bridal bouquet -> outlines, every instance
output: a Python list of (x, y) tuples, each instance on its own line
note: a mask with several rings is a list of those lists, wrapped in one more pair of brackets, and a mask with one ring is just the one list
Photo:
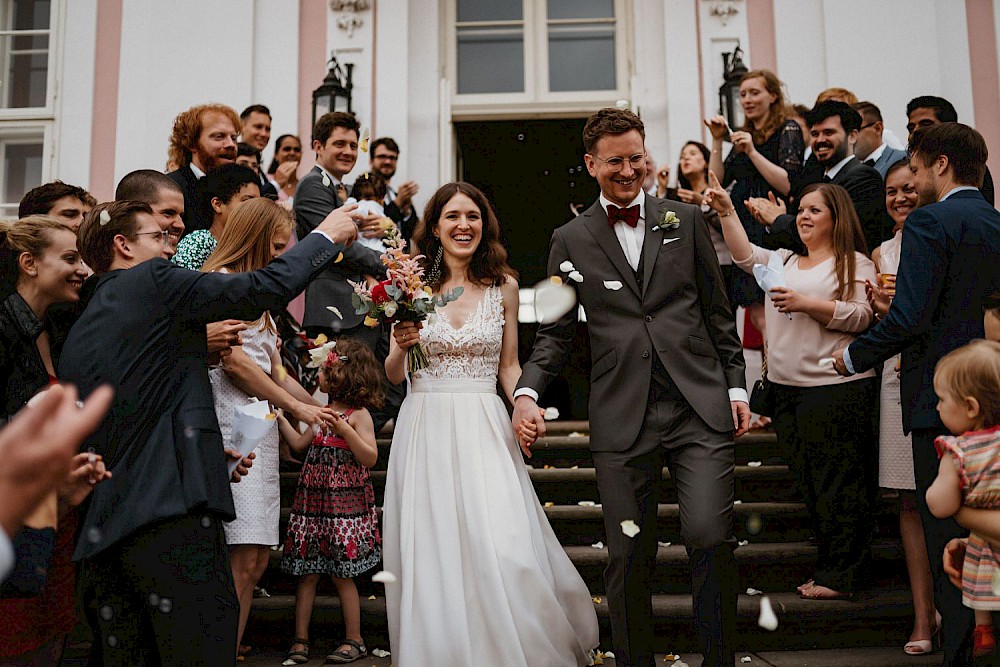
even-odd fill
[[(463, 288), (459, 287), (435, 297), (430, 287), (423, 283), (424, 270), (419, 261), (423, 256), (410, 257), (404, 250), (405, 244), (394, 225), (383, 240), (388, 251), (380, 256), (386, 268), (386, 278), (370, 287), (362, 283), (351, 283), (354, 289), (352, 302), (358, 315), (366, 315), (364, 323), (371, 327), (403, 321), (422, 322), (439, 307), (457, 299), (463, 293)], [(417, 343), (407, 353), (408, 367), (411, 373), (428, 366), (429, 362), (421, 344)]]

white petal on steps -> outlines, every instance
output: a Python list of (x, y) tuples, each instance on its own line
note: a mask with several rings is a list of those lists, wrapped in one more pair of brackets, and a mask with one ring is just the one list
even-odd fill
[(759, 626), (769, 631), (773, 631), (777, 629), (778, 625), (778, 619), (774, 612), (769, 599), (767, 596), (762, 596), (760, 602), (760, 611), (758, 621)]
[(640, 532), (640, 528), (637, 526), (633, 520), (628, 519), (621, 522), (620, 523), (622, 533), (631, 538), (633, 538)]
[(754, 596), (761, 595), (762, 593), (763, 592), (754, 588), (747, 588), (746, 590), (746, 594), (750, 596)]

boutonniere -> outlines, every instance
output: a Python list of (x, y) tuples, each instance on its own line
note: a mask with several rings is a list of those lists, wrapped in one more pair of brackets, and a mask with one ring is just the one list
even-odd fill
[(675, 212), (668, 210), (661, 213), (659, 222), (650, 229), (653, 231), (658, 231), (662, 230), (666, 231), (677, 230), (680, 226), (680, 221)]

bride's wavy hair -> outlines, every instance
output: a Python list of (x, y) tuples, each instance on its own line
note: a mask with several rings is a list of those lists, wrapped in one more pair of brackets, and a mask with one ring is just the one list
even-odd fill
[(482, 222), (482, 233), (480, 242), (474, 253), (468, 268), (469, 277), (482, 284), (500, 286), (509, 278), (517, 279), (517, 272), (508, 263), (506, 250), (500, 240), (500, 225), (494, 209), (482, 191), (467, 182), (451, 182), (439, 188), (426, 206), (423, 218), (414, 231), (413, 244), (424, 256), (425, 279), (434, 290), (449, 280), (450, 274), (445, 262), (440, 262), (439, 277), (431, 284), (429, 276), (435, 259), (442, 247), (441, 241), (435, 232), (444, 209), (450, 200), (458, 194), (463, 194), (471, 199), (480, 210)]

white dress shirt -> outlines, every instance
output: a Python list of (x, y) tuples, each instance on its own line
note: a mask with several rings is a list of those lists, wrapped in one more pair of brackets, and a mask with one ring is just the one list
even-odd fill
[(198, 181), (206, 175), (204, 171), (203, 171), (192, 162), (188, 165)]
[[(615, 223), (613, 229), (626, 258), (633, 270), (637, 270), (641, 256), (645, 232), (645, 213), (644, 206), (646, 193), (641, 191), (628, 206), (618, 208), (628, 208), (639, 205), (639, 220), (637, 225), (633, 228), (621, 221)], [(603, 191), (599, 197), (599, 203), (606, 214), (608, 205), (619, 207), (604, 196)]]
[(832, 181), (846, 164), (856, 157), (853, 155), (849, 155), (835, 165), (824, 172), (824, 176)]
[(881, 158), (888, 146), (884, 142), (881, 145), (864, 158), (864, 162), (870, 161), (877, 162)]

